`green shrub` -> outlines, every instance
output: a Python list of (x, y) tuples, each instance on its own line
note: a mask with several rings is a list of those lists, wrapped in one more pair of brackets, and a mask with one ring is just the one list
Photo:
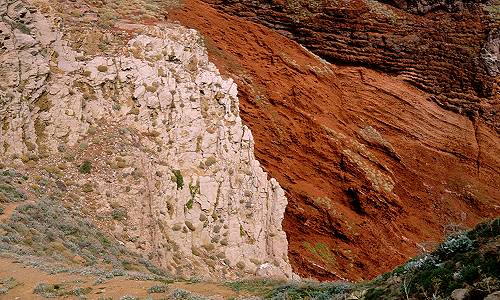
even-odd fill
[(197, 194), (200, 194), (200, 187), (199, 180), (195, 185), (189, 184), (189, 188), (191, 196), (191, 197), (186, 204), (186, 206), (188, 209), (192, 209), (194, 201), (194, 197), (195, 198)]
[(170, 294), (168, 299), (177, 300), (204, 300), (208, 298), (206, 298), (201, 296), (195, 295), (185, 290), (181, 289), (176, 289)]
[(500, 235), (500, 218), (496, 218), (496, 219), (486, 222), (482, 223), (478, 225), (472, 230), (467, 233), (467, 235), (470, 239), (475, 240), (481, 238), (483, 239), (488, 238), (495, 237)]
[(127, 216), (127, 211), (126, 209), (122, 207), (117, 207), (119, 208), (114, 208), (111, 213), (112, 218), (115, 220), (122, 221), (126, 219), (128, 215)]
[(454, 254), (464, 252), (472, 249), (473, 245), (472, 240), (468, 237), (466, 233), (460, 233), (449, 236), (446, 241), (441, 244), (436, 251), (437, 256), (442, 259), (444, 259)]
[(46, 298), (55, 298), (61, 295), (58, 292), (61, 286), (57, 284), (53, 284), (39, 283), (35, 288), (33, 292), (34, 293)]
[(175, 183), (176, 183), (177, 187), (178, 190), (183, 188), (184, 184), (184, 182), (183, 177), (180, 170), (172, 170), (174, 177), (172, 178)]
[(11, 184), (1, 178), (0, 179), (0, 203), (3, 202), (13, 202), (22, 201), (26, 199), (26, 197), (24, 194)]
[(350, 289), (350, 285), (346, 283), (341, 282), (325, 283), (309, 282), (289, 282), (273, 289), (270, 293), (266, 295), (266, 298), (275, 300), (282, 299), (307, 299), (328, 300), (333, 299), (333, 295), (343, 294), (348, 292)]
[(79, 172), (83, 174), (90, 174), (91, 172), (92, 167), (92, 163), (88, 160), (85, 160), (79, 167)]
[(468, 265), (464, 267), (460, 273), (460, 276), (462, 280), (466, 282), (471, 283), (476, 279), (478, 278), (479, 274), (479, 270), (477, 266), (472, 265)]
[(382, 288), (378, 288), (372, 288), (367, 291), (365, 297), (366, 300), (373, 300), (384, 299), (383, 295), (384, 296), (386, 295), (387, 291)]
[(78, 287), (73, 289), (65, 283), (57, 284), (53, 284), (39, 283), (35, 288), (33, 292), (34, 293), (46, 298), (53, 298), (69, 296), (83, 296), (91, 292), (92, 288), (89, 287), (85, 288)]
[(192, 199), (194, 199), (197, 194), (200, 194), (200, 185), (199, 180), (195, 185), (189, 184), (189, 188)]
[(193, 198), (191, 198), (187, 201), (186, 206), (186, 208), (191, 209), (192, 209), (193, 205)]
[(168, 286), (164, 285), (154, 285), (147, 289), (147, 292), (150, 293), (166, 293), (168, 290)]
[(88, 193), (93, 192), (93, 186), (91, 182), (88, 182), (86, 183), (82, 186), (82, 190), (83, 192)]
[(0, 279), (0, 295), (5, 294), (11, 289), (15, 287), (19, 284), (16, 279), (12, 277), (7, 277), (9, 278)]

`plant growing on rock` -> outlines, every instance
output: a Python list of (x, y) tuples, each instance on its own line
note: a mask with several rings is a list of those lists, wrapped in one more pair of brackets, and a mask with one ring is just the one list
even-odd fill
[(194, 199), (198, 193), (199, 195), (200, 193), (200, 186), (199, 181), (194, 185), (190, 183), (189, 186), (191, 197), (186, 204), (186, 206), (189, 210), (190, 209), (193, 207)]
[(125, 208), (121, 207), (117, 207), (112, 210), (111, 215), (113, 219), (118, 221), (122, 221), (126, 219), (127, 219), (127, 211)]
[(172, 170), (173, 174), (172, 181), (174, 181), (176, 183), (178, 191), (180, 189), (183, 189), (184, 183), (183, 177), (180, 170)]

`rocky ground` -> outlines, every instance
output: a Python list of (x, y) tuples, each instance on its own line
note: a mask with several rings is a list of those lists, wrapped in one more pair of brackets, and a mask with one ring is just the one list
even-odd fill
[[(279, 184), (265, 173), (254, 156), (252, 132), (240, 120), (236, 84), (230, 79), (223, 79), (214, 65), (209, 61), (200, 36), (193, 30), (175, 24), (148, 25), (120, 23), (118, 19), (114, 25), (123, 27), (124, 36), (109, 41), (110, 47), (89, 50), (73, 36), (77, 19), (62, 13), (45, 13), (23, 1), (3, 1), (1, 9), (4, 46), (0, 68), (2, 76), (2, 133), (0, 137), (2, 163), (12, 169), (55, 186), (61, 194), (61, 201), (90, 217), (96, 226), (114, 235), (120, 243), (130, 250), (140, 252), (170, 272), (182, 276), (196, 275), (225, 278), (251, 276), (257, 273), (290, 277), (292, 273), (288, 262), (286, 237), (281, 225), (287, 201)], [(105, 33), (109, 25), (96, 25)], [(91, 15), (92, 6), (88, 6), (85, 13)], [(62, 29), (55, 26), (60, 20)]]

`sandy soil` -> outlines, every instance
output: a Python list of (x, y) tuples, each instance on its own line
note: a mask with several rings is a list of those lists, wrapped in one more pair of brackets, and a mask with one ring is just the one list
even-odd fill
[[(148, 294), (147, 289), (155, 285), (163, 285), (162, 282), (130, 280), (119, 277), (110, 280), (102, 284), (94, 285), (96, 278), (92, 276), (75, 275), (66, 273), (54, 274), (48, 274), (37, 269), (25, 266), (21, 263), (9, 258), (0, 257), (0, 280), (12, 277), (16, 280), (17, 286), (11, 289), (4, 295), (0, 295), (0, 299), (46, 299), (33, 293), (36, 286), (41, 283), (52, 284), (60, 284), (65, 291), (70, 291), (76, 288), (91, 288), (91, 292), (87, 295), (88, 299), (97, 299), (101, 297), (107, 298), (118, 299), (125, 295), (143, 298), (147, 296), (152, 296), (155, 300), (167, 296), (164, 294)], [(236, 293), (220, 284), (205, 282), (196, 283), (182, 282), (175, 282), (168, 285), (170, 291), (177, 288), (183, 289), (193, 293), (217, 299), (226, 299), (237, 296)], [(76, 297), (67, 296), (66, 299), (79, 299)]]

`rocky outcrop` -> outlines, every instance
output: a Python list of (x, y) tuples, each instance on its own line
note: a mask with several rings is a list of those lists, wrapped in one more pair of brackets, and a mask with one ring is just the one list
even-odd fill
[(382, 2), (386, 2), (399, 8), (415, 13), (421, 14), (425, 14), (432, 11), (436, 11), (443, 10), (449, 12), (458, 12), (463, 10), (468, 7), (487, 2), (483, 0), (468, 0), (464, 1), (460, 0), (390, 0), (386, 1), (380, 1)]
[[(251, 131), (241, 122), (236, 84), (230, 79), (223, 79), (214, 65), (209, 61), (201, 38), (196, 31), (176, 25), (146, 26), (134, 25), (136, 30), (120, 52), (107, 56), (100, 54), (90, 55), (74, 50), (66, 39), (66, 34), (53, 28), (54, 19), (46, 18), (34, 8), (21, 1), (0, 0), (0, 121), (0, 159), (3, 163), (26, 171), (31, 174), (50, 174), (66, 192), (62, 196), (67, 205), (74, 207), (91, 218), (101, 229), (110, 232), (128, 248), (139, 252), (176, 275), (228, 278), (258, 275), (273, 276), (292, 276), (287, 254), (287, 241), (281, 225), (287, 201), (281, 188), (275, 179), (269, 179), (254, 156), (254, 141)], [(123, 24), (129, 34), (131, 24)]]
[(390, 270), (439, 240), (451, 229), (474, 225), (483, 218), (498, 216), (500, 195), (497, 186), (500, 181), (499, 162), (500, 141), (496, 132), (479, 118), (475, 119), (444, 109), (430, 100), (431, 95), (416, 88), (397, 77), (365, 68), (331, 64), (319, 58), (296, 43), (265, 27), (217, 10), (200, 1), (185, 0), (185, 7), (168, 16), (187, 26), (199, 30), (204, 36), (211, 59), (223, 73), (231, 77), (238, 83), (241, 115), (254, 134), (256, 157), (286, 191), (288, 203), (283, 224), (289, 243), (289, 258), (294, 271), (302, 276), (326, 280), (339, 279), (362, 280)]
[(498, 53), (498, 30), (500, 21), (497, 17), (494, 3), (480, 3), (473, 1), (386, 1), (406, 10), (373, 0), (339, 1), (256, 1), (206, 0), (217, 8), (226, 12), (267, 26), (296, 41), (324, 59), (334, 63), (372, 67), (394, 74), (433, 95), (432, 99), (441, 106), (451, 110), (472, 116), (477, 114), (498, 130), (499, 122), (497, 111), (499, 107), (499, 75), (500, 57)]

